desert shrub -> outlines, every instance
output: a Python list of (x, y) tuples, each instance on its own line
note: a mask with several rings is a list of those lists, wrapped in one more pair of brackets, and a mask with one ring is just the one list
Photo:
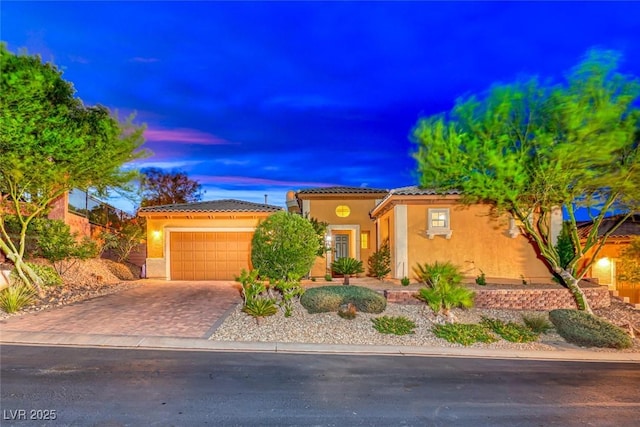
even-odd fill
[(124, 261), (137, 246), (144, 242), (146, 231), (144, 222), (140, 222), (138, 218), (133, 218), (122, 223), (116, 228), (104, 231), (100, 235), (103, 245), (102, 250), (111, 252), (119, 262)]
[(463, 277), (460, 268), (449, 262), (441, 263), (437, 261), (432, 264), (427, 263), (423, 264), (419, 264), (414, 268), (414, 272), (418, 280), (432, 287), (436, 286), (439, 282), (445, 282), (457, 285), (461, 283)]
[(568, 342), (582, 346), (615, 348), (619, 349), (631, 347), (633, 343), (630, 336), (625, 333), (622, 329), (586, 312), (568, 309), (556, 309), (549, 312), (549, 318), (554, 325), (557, 332)]
[(496, 338), (490, 334), (484, 326), (477, 324), (456, 324), (449, 323), (436, 325), (432, 328), (432, 332), (438, 337), (447, 340), (448, 342), (455, 343), (467, 346), (478, 342), (485, 343), (495, 342)]
[(410, 284), (410, 279), (406, 276), (401, 279), (401, 285), (404, 286), (409, 286)]
[(271, 215), (257, 226), (252, 241), (251, 261), (255, 269), (259, 270), (261, 276), (272, 280), (289, 279), (298, 280), (308, 273), (316, 258), (319, 248), (319, 241), (315, 230), (310, 221), (300, 216), (282, 211)]
[(18, 283), (8, 287), (0, 291), (0, 308), (7, 313), (13, 313), (19, 310), (33, 302), (35, 296), (33, 290), (28, 286), (22, 283)]
[(486, 317), (482, 317), (481, 324), (495, 333), (507, 341), (518, 343), (522, 343), (536, 341), (539, 335), (527, 327), (513, 322), (506, 322), (499, 319), (494, 319)]
[(266, 284), (258, 279), (258, 270), (247, 271), (243, 269), (240, 276), (235, 279), (242, 285), (242, 295), (244, 301), (242, 311), (255, 318), (257, 323), (264, 317), (276, 314), (278, 310), (276, 303), (276, 299), (267, 293), (267, 288)]
[(381, 280), (391, 272), (391, 257), (389, 240), (387, 238), (378, 250), (373, 253), (369, 258), (368, 262), (369, 270), (369, 274)]
[(280, 280), (276, 282), (275, 287), (281, 294), (282, 298), (280, 304), (280, 306), (284, 309), (284, 313), (285, 317), (290, 317), (293, 313), (293, 303), (295, 299), (301, 296), (304, 292), (304, 290), (301, 286), (299, 281), (295, 280)]
[(485, 286), (486, 284), (486, 277), (485, 273), (481, 271), (481, 274), (476, 277), (475, 282), (477, 285), (481, 286)]
[(105, 259), (103, 261), (108, 270), (116, 277), (121, 280), (135, 280), (134, 275), (130, 268), (123, 264), (111, 260)]
[(98, 256), (98, 248), (96, 243), (88, 237), (84, 237), (81, 241), (77, 241), (77, 233), (72, 233), (69, 226), (61, 220), (41, 220), (36, 223), (34, 227), (38, 240), (38, 244), (39, 254), (53, 264), (59, 274), (63, 274), (65, 270), (64, 265), (61, 261), (76, 259), (84, 260)]
[(368, 288), (356, 286), (324, 286), (306, 290), (300, 299), (301, 304), (306, 308), (309, 313), (336, 312), (341, 305), (350, 303), (354, 305), (358, 311), (368, 313), (380, 313), (386, 309), (386, 300), (384, 296)]
[(257, 322), (264, 317), (271, 316), (276, 314), (278, 310), (275, 299), (265, 297), (261, 297), (250, 301), (246, 303), (242, 309), (242, 311), (246, 313), (255, 318)]
[(539, 334), (548, 332), (550, 330), (554, 328), (544, 315), (523, 315), (522, 317), (525, 325), (534, 332)]
[(324, 277), (325, 281), (328, 281), (329, 282), (333, 280), (332, 276), (330, 274), (326, 274)]
[(383, 316), (371, 319), (373, 323), (373, 326), (378, 332), (386, 334), (402, 335), (413, 334), (416, 326), (415, 322), (403, 316), (398, 316), (394, 317), (388, 316)]
[(344, 275), (344, 280), (343, 284), (348, 286), (350, 274), (351, 275), (362, 273), (364, 270), (362, 261), (353, 258), (345, 257), (336, 260), (331, 264), (332, 271), (337, 274)]
[[(35, 274), (43, 280), (44, 286), (63, 286), (63, 281), (59, 274), (53, 267), (46, 265), (35, 264), (27, 261), (26, 265), (32, 269)], [(10, 277), (13, 284), (22, 284), (22, 279), (19, 277), (16, 269), (12, 270)]]

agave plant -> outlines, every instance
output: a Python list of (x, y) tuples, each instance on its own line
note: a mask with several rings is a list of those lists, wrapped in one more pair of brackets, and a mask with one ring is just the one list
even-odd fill
[(7, 313), (13, 313), (30, 304), (35, 299), (34, 291), (26, 285), (20, 283), (11, 286), (0, 291), (0, 308)]
[(353, 258), (344, 257), (338, 259), (332, 263), (331, 267), (333, 272), (344, 276), (344, 285), (349, 285), (349, 279), (350, 275), (356, 274), (364, 272), (363, 262)]

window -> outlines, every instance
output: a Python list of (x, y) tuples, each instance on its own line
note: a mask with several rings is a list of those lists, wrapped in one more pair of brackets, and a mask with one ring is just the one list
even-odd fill
[(369, 247), (369, 241), (370, 233), (369, 231), (365, 231), (361, 233), (360, 237), (361, 249), (368, 249)]
[(433, 239), (437, 235), (444, 235), (447, 239), (451, 238), (452, 231), (450, 227), (450, 210), (447, 208), (440, 209), (428, 209), (428, 214), (427, 235), (429, 239)]
[(349, 216), (350, 214), (350, 208), (346, 205), (339, 205), (338, 207), (337, 205), (335, 212), (338, 217), (345, 218)]

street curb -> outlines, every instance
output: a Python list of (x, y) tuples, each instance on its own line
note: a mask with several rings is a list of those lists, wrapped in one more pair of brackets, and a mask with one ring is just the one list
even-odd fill
[(600, 352), (576, 349), (549, 351), (527, 351), (449, 347), (393, 346), (365, 345), (343, 345), (267, 342), (236, 342), (214, 341), (198, 338), (158, 337), (54, 333), (44, 332), (27, 332), (1, 331), (0, 344), (85, 347), (100, 348), (187, 351), (251, 352), (297, 354), (364, 355), (432, 357), (444, 357), (554, 361), (613, 362), (640, 363), (640, 353), (628, 353)]

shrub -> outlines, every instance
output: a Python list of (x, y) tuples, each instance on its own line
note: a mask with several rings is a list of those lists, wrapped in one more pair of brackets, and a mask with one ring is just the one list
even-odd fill
[(121, 262), (127, 259), (133, 249), (145, 241), (145, 224), (134, 218), (122, 223), (119, 228), (101, 232), (100, 237), (103, 242), (103, 250), (109, 250), (114, 254), (117, 261)]
[(544, 315), (523, 315), (523, 321), (526, 326), (534, 332), (539, 334), (548, 332), (549, 330), (553, 329), (553, 327)]
[(328, 281), (329, 282), (333, 280), (332, 276), (330, 274), (326, 274), (324, 277), (325, 281)]
[(265, 297), (261, 297), (248, 301), (242, 309), (242, 311), (246, 313), (255, 318), (257, 323), (259, 323), (261, 318), (277, 314), (278, 310), (275, 299)]
[(568, 342), (582, 346), (602, 347), (622, 349), (631, 347), (633, 343), (631, 337), (625, 333), (622, 329), (584, 311), (580, 311), (568, 309), (556, 309), (549, 312), (549, 318), (554, 325), (557, 332)]
[(323, 286), (309, 289), (303, 294), (300, 300), (301, 304), (306, 308), (309, 313), (336, 312), (341, 305), (351, 303), (355, 306), (358, 311), (368, 313), (382, 313), (386, 308), (386, 300), (384, 296), (370, 289), (357, 286)]
[(34, 292), (30, 287), (22, 283), (19, 283), (11, 286), (0, 291), (0, 307), (7, 313), (13, 313), (30, 304), (34, 299)]
[(369, 274), (381, 280), (391, 272), (391, 257), (389, 240), (387, 238), (384, 242), (379, 249), (370, 256), (368, 262), (369, 270)]
[[(55, 269), (50, 266), (46, 265), (35, 264), (28, 262), (25, 264), (32, 269), (35, 274), (43, 280), (44, 286), (63, 286), (63, 281), (62, 279)], [(18, 284), (22, 284), (22, 280), (19, 278), (16, 268), (11, 273), (11, 279), (13, 283)]]
[(363, 265), (362, 261), (358, 260), (354, 258), (343, 257), (336, 260), (331, 264), (332, 271), (333, 271), (337, 274), (344, 275), (344, 285), (349, 285), (349, 279), (350, 275), (361, 273), (364, 271)]
[(389, 334), (402, 335), (413, 334), (416, 326), (415, 322), (403, 316), (392, 317), (388, 316), (383, 316), (381, 317), (371, 319), (373, 323), (373, 327), (380, 333)]
[(481, 271), (481, 274), (476, 277), (475, 282), (477, 285), (481, 286), (485, 286), (486, 284), (486, 278), (485, 273)]
[(420, 288), (418, 298), (426, 302), (435, 313), (442, 313), (448, 316), (451, 308), (460, 307), (469, 308), (473, 306), (474, 302), (474, 292), (460, 285), (455, 285), (448, 282), (440, 282), (433, 287), (427, 288)]
[(284, 313), (285, 317), (290, 317), (293, 312), (293, 302), (296, 297), (298, 297), (304, 293), (304, 289), (300, 285), (299, 281), (293, 280), (281, 280), (275, 283), (275, 288), (282, 294), (282, 298), (280, 306), (284, 308)]
[(44, 258), (51, 262), (59, 274), (62, 274), (74, 264), (66, 265), (60, 262), (72, 259), (88, 259), (98, 256), (98, 251), (97, 244), (88, 237), (84, 237), (79, 243), (77, 240), (77, 233), (72, 233), (69, 226), (61, 220), (39, 220), (34, 225), (34, 232), (37, 238), (38, 253)]
[(319, 248), (319, 241), (315, 230), (310, 221), (300, 216), (282, 211), (272, 215), (258, 225), (252, 240), (251, 262), (263, 277), (275, 280), (286, 279), (298, 280), (308, 273), (316, 258)]
[(539, 335), (527, 327), (513, 322), (505, 322), (499, 319), (494, 319), (483, 317), (481, 323), (481, 324), (506, 340), (511, 342), (522, 343), (536, 341)]
[(491, 335), (482, 325), (476, 324), (441, 324), (439, 325), (435, 325), (432, 329), (433, 333), (438, 337), (447, 340), (448, 342), (455, 343), (467, 346), (477, 342), (486, 343), (496, 342), (496, 338)]
[(401, 285), (404, 286), (409, 286), (410, 284), (410, 279), (406, 276), (401, 279)]
[(432, 264), (419, 264), (414, 268), (414, 272), (417, 276), (418, 280), (432, 287), (437, 286), (438, 283), (445, 282), (457, 285), (461, 283), (462, 279), (462, 274), (457, 266), (449, 262), (440, 263), (437, 261)]

